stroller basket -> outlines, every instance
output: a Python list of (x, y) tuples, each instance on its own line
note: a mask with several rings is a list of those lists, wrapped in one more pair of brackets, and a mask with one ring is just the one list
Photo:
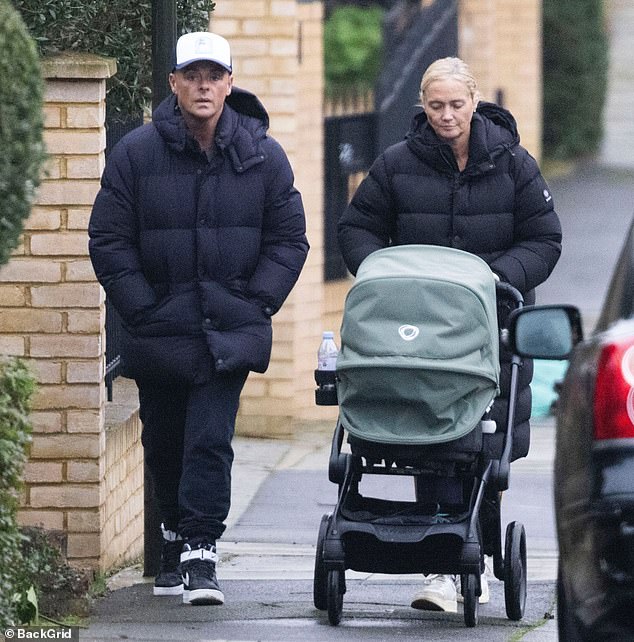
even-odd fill
[(342, 346), (337, 363), (337, 390), (341, 423), (351, 436), (376, 443), (423, 445), (438, 444), (460, 439), (475, 428), (499, 391), (499, 353), (495, 279), (487, 264), (475, 255), (449, 248), (419, 245), (394, 246), (372, 253), (361, 265), (354, 283), (347, 296), (341, 331)]

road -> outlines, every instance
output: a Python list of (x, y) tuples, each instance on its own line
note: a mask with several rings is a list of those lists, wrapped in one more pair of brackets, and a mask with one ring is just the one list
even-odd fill
[(549, 181), (556, 208), (561, 220), (563, 233), (563, 247), (561, 257), (550, 278), (537, 289), (538, 303), (570, 303), (578, 306), (582, 311), (585, 329), (590, 330), (594, 327), (603, 302), (604, 294), (626, 232), (634, 214), (634, 170), (629, 172), (589, 164), (578, 167), (574, 173)]

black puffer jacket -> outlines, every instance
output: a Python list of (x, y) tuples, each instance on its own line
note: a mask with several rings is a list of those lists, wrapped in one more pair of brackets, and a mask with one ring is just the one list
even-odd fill
[(110, 154), (89, 224), (90, 255), (98, 278), (123, 322), (122, 357), (124, 373), (132, 378), (204, 382), (213, 368), (219, 372), (247, 369), (262, 372), (268, 367), (271, 347), (271, 316), (280, 308), (298, 278), (308, 250), (302, 199), (293, 185), (293, 175), (285, 153), (276, 141), (267, 135), (268, 115), (256, 96), (234, 87), (225, 105), (216, 129), (217, 153), (209, 160), (188, 132), (173, 95), (158, 106), (152, 122), (126, 135)]
[[(338, 231), (340, 248), (349, 270), (354, 274), (364, 258), (374, 251), (392, 244), (430, 244), (457, 248), (481, 256), (502, 279), (522, 291), (527, 303), (534, 302), (534, 288), (545, 280), (553, 270), (561, 251), (561, 227), (553, 206), (553, 199), (534, 159), (520, 144), (515, 119), (508, 111), (494, 104), (481, 102), (472, 118), (468, 163), (463, 172), (459, 171), (451, 148), (437, 137), (423, 112), (415, 117), (406, 140), (390, 147), (376, 160), (341, 218)], [(526, 362), (521, 372), (513, 459), (528, 453), (531, 398), (529, 384), (532, 377), (532, 362)], [(506, 411), (505, 400), (508, 396), (507, 365), (509, 355), (502, 349), (502, 401), (495, 404), (498, 425)]]

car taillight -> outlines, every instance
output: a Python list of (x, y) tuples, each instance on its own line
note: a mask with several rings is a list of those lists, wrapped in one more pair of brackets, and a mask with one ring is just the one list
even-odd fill
[(627, 340), (611, 342), (603, 347), (599, 360), (595, 387), (594, 402), (594, 439), (599, 440), (629, 438), (634, 438), (634, 338), (628, 336)]

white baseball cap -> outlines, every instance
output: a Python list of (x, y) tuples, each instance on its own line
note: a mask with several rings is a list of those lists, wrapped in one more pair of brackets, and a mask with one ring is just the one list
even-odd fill
[(194, 32), (182, 35), (178, 40), (176, 47), (176, 62), (175, 69), (179, 70), (197, 61), (205, 60), (213, 62), (221, 66), (231, 73), (232, 67), (230, 48), (228, 41), (223, 37), (213, 33), (207, 32)]

